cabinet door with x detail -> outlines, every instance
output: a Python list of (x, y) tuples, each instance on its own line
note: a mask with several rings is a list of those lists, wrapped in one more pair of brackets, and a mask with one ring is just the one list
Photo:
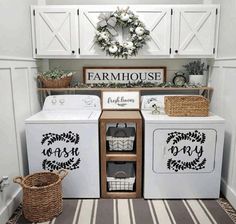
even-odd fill
[(159, 55), (166, 56), (170, 55), (170, 49), (171, 27), (171, 7), (169, 6), (153, 5), (145, 5), (139, 6), (135, 5), (131, 7), (131, 9), (139, 18), (145, 25), (146, 27), (150, 32), (150, 37), (149, 39), (141, 50), (138, 56), (155, 56)]
[(216, 19), (217, 9), (215, 6), (206, 6), (202, 5), (200, 6), (183, 6), (174, 8), (174, 21), (173, 25), (174, 45), (174, 52), (173, 52), (175, 56), (195, 55), (204, 56), (213, 56), (215, 52), (214, 48), (215, 48)]
[(77, 25), (78, 21), (77, 10), (75, 7), (37, 7), (34, 11), (35, 21), (34, 19), (35, 25), (35, 37), (36, 52), (35, 52), (37, 56), (73, 56), (77, 54), (78, 48), (77, 44), (78, 42), (78, 34)]

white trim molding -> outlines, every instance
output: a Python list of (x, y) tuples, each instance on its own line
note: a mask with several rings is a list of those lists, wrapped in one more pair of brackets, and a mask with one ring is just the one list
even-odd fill
[(211, 104), (211, 108), (212, 112), (220, 115), (225, 118), (226, 131), (225, 132), (224, 157), (222, 173), (221, 188), (222, 192), (232, 205), (236, 209), (236, 151), (235, 153), (236, 147), (236, 116), (235, 118), (236, 111), (236, 107), (234, 103), (236, 92), (235, 86), (236, 78), (236, 57), (221, 57), (223, 58), (218, 58), (212, 63), (209, 81), (210, 86), (214, 88), (215, 90), (212, 97)]
[[(0, 148), (7, 148), (7, 150), (4, 154), (6, 162), (0, 163), (0, 175), (8, 176), (10, 180), (10, 186), (5, 188), (0, 194), (0, 222), (5, 224), (21, 201), (20, 196), (20, 190), (18, 186), (11, 181), (16, 176), (23, 176), (28, 173), (27, 166), (27, 155), (24, 120), (36, 112), (40, 110), (40, 102), (37, 90), (37, 80), (36, 78), (41, 64), (38, 60), (23, 58), (11, 58), (5, 57), (0, 59), (0, 74), (1, 102), (8, 107), (1, 108), (1, 118), (4, 124), (1, 128), (1, 133), (5, 132), (7, 137), (5, 141), (0, 141)], [(15, 164), (8, 168), (7, 168), (8, 164)], [(8, 195), (12, 195), (11, 199)], [(6, 93), (6, 96), (2, 95)]]
[(36, 59), (30, 58), (17, 57), (13, 57), (9, 56), (0, 55), (0, 60), (5, 61), (29, 61), (36, 62)]

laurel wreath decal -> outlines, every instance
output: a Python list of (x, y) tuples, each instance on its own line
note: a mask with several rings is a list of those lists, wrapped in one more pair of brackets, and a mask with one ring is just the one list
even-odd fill
[(167, 161), (167, 168), (170, 169), (171, 169), (177, 172), (180, 170), (191, 169), (195, 170), (199, 170), (205, 168), (206, 158), (205, 158), (200, 162), (201, 161), (197, 158), (190, 162), (184, 162), (180, 160), (176, 160), (170, 159)]
[(193, 152), (190, 152), (190, 146), (185, 146), (184, 148), (177, 152), (171, 149), (181, 141), (186, 140), (192, 142), (197, 142), (201, 145), (201, 148), (197, 154), (196, 152), (196, 158), (189, 162), (184, 161), (180, 160), (176, 160), (171, 158), (167, 160), (167, 168), (171, 170), (171, 169), (178, 173), (179, 170), (183, 170), (182, 171), (186, 169), (197, 170), (204, 169), (207, 161), (206, 158), (201, 159), (203, 152), (203, 147), (202, 145), (205, 143), (206, 137), (205, 133), (202, 133), (196, 130), (192, 132), (191, 131), (186, 133), (184, 133), (175, 131), (175, 132), (168, 133), (168, 137), (166, 141), (167, 144), (171, 142), (171, 140), (173, 145), (170, 149), (171, 152), (173, 156), (177, 156), (177, 155), (180, 151), (191, 156)]
[(166, 142), (169, 143), (172, 139), (173, 143), (173, 144), (177, 144), (179, 141), (184, 140), (188, 140), (192, 142), (200, 142), (202, 144), (205, 142), (206, 138), (205, 133), (202, 133), (196, 130), (193, 132), (189, 132), (185, 134), (186, 133), (176, 132), (177, 131), (168, 134), (169, 137), (167, 138)]
[(43, 134), (43, 138), (41, 142), (42, 146), (47, 140), (47, 145), (51, 145), (52, 144), (56, 141), (63, 141), (69, 143), (67, 142), (71, 142), (75, 144), (78, 144), (79, 140), (80, 139), (78, 134), (77, 133), (75, 134), (70, 131), (68, 133), (64, 133), (59, 135), (60, 134), (51, 133)]
[(51, 171), (63, 169), (73, 170), (79, 168), (80, 160), (80, 158), (78, 158), (76, 162), (74, 162), (74, 158), (69, 159), (67, 162), (57, 162), (54, 160), (52, 161), (46, 159), (44, 161), (43, 159), (42, 166), (44, 168), (42, 169)]
[(78, 158), (79, 154), (79, 150), (76, 146), (79, 143), (80, 138), (79, 134), (70, 131), (67, 133), (58, 134), (54, 133), (47, 133), (42, 135), (42, 139), (41, 143), (42, 145), (51, 146), (56, 142), (73, 143), (75, 146), (70, 149), (67, 149), (64, 145), (63, 149), (59, 148), (53, 149), (50, 147), (46, 149), (43, 149), (42, 154), (45, 156), (49, 157), (52, 155), (59, 158), (63, 157), (66, 158), (71, 157), (64, 162), (59, 162), (55, 160), (45, 159), (44, 159), (42, 163), (42, 167), (44, 170), (48, 170), (50, 171), (62, 169), (73, 170), (78, 169), (80, 164), (81, 160), (82, 159)]

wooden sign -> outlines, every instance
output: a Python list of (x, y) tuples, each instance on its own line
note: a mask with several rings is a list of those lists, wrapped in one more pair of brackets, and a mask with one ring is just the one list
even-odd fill
[(102, 106), (104, 110), (132, 110), (138, 110), (140, 107), (140, 95), (138, 91), (103, 91), (102, 96)]
[(85, 67), (83, 68), (84, 78), (84, 83), (89, 84), (113, 83), (123, 83), (121, 84), (140, 82), (140, 81), (153, 83), (158, 84), (162, 83), (166, 81), (166, 67)]

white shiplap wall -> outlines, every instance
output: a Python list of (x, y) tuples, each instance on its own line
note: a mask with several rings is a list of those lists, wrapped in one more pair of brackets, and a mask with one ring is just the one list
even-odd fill
[(211, 106), (211, 110), (215, 113), (220, 115), (225, 118), (226, 124), (225, 139), (223, 159), (222, 182), (221, 188), (223, 193), (233, 206), (236, 208), (236, 152), (235, 154), (236, 146), (236, 58), (219, 58), (213, 62), (212, 69), (209, 80), (209, 84), (214, 88), (214, 92), (212, 97)]
[(5, 223), (12, 214), (14, 210), (19, 203), (20, 199), (20, 188), (12, 182), (13, 177), (26, 174), (27, 170), (27, 159), (26, 150), (25, 133), (24, 120), (35, 112), (39, 111), (40, 107), (37, 91), (36, 75), (38, 71), (39, 65), (36, 60), (19, 58), (0, 57), (0, 177), (5, 176), (9, 176), (10, 186), (4, 189), (4, 190), (0, 195), (0, 224)]

